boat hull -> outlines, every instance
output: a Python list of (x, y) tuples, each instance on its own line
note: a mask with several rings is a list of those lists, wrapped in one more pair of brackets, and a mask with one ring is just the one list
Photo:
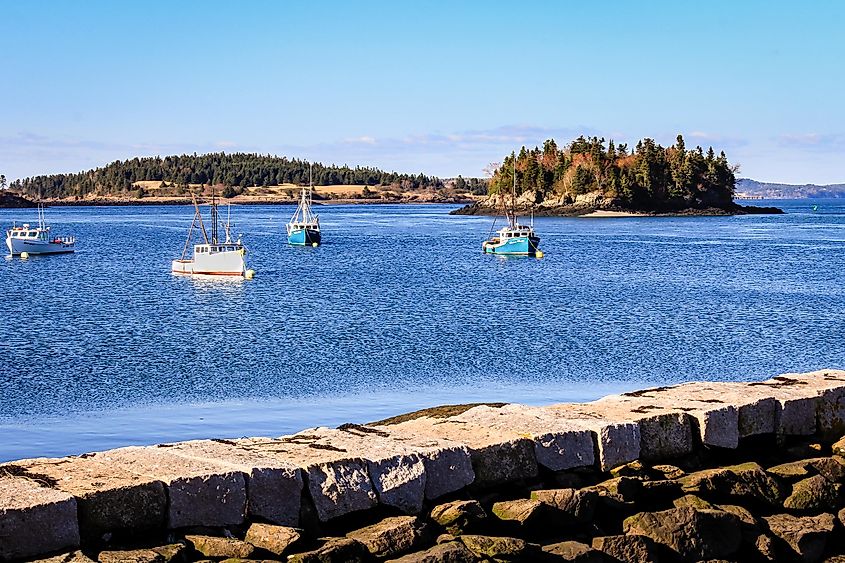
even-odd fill
[(245, 263), (242, 251), (230, 251), (204, 255), (195, 255), (195, 258), (191, 260), (172, 260), (172, 273), (177, 274), (213, 276), (244, 276), (246, 271)]
[(297, 246), (312, 246), (321, 244), (321, 234), (318, 230), (307, 228), (301, 228), (297, 229), (292, 229), (288, 235), (288, 243)]
[(524, 256), (535, 256), (538, 249), (540, 241), (539, 237), (514, 237), (503, 241), (491, 240), (483, 242), (483, 249), (485, 253), (490, 254)]
[(71, 253), (75, 251), (74, 242), (56, 241), (46, 241), (40, 240), (15, 238), (6, 236), (6, 245), (12, 255), (16, 256), (25, 252), (31, 255), (56, 254)]

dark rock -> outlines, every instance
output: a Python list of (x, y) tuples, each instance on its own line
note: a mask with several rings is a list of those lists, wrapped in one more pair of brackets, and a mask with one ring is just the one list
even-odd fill
[(462, 535), (459, 539), (467, 548), (477, 556), (490, 558), (496, 561), (518, 561), (522, 560), (527, 556), (528, 546), (527, 542), (521, 539), (509, 537), (497, 537), (477, 535)]
[(544, 518), (548, 518), (550, 514), (550, 507), (546, 504), (536, 500), (524, 499), (498, 502), (493, 505), (492, 510), (493, 514), (501, 520), (519, 524), (523, 526), (530, 526), (539, 524)]
[(542, 551), (548, 556), (555, 556), (546, 558), (550, 561), (563, 561), (577, 563), (604, 563), (604, 558), (601, 552), (583, 543), (575, 541), (565, 541), (559, 543), (543, 546)]
[(192, 546), (196, 551), (207, 557), (216, 558), (249, 558), (252, 554), (255, 548), (250, 544), (237, 539), (221, 537), (198, 535), (186, 535), (185, 538)]
[(614, 562), (633, 563), (654, 562), (658, 561), (658, 556), (653, 541), (648, 537), (631, 534), (623, 534), (625, 535), (603, 536), (597, 537), (592, 540), (592, 547), (597, 550), (602, 552)]
[(348, 533), (347, 537), (356, 540), (365, 546), (368, 551), (373, 555), (380, 558), (396, 556), (411, 550), (417, 546), (421, 539), (419, 520), (413, 516), (399, 516), (386, 518), (380, 522)]
[(759, 464), (752, 462), (720, 468), (704, 470), (688, 474), (678, 480), (682, 485), (685, 492), (723, 497), (731, 496), (755, 500), (759, 502), (775, 506), (779, 505), (784, 495), (780, 485), (776, 480), (765, 472)]
[(176, 543), (152, 548), (152, 550), (162, 556), (165, 563), (170, 563), (173, 561), (181, 560), (184, 556), (187, 546), (185, 543)]
[(456, 541), (446, 543), (442, 543), (422, 552), (411, 553), (397, 559), (391, 560), (394, 563), (472, 563), (477, 560), (473, 553), (461, 543)]
[(816, 516), (799, 517), (785, 514), (764, 517), (772, 534), (784, 541), (799, 560), (807, 562), (816, 561), (821, 557), (824, 551), (828, 537), (834, 528), (834, 517), (830, 514), (823, 514)]
[(833, 454), (841, 457), (845, 457), (845, 437), (839, 438), (839, 440), (832, 444), (831, 449)]
[(565, 488), (567, 489), (558, 489), (536, 490), (531, 492), (531, 499), (535, 500), (553, 507), (567, 515), (578, 522), (588, 522), (592, 520), (594, 513), (596, 504), (598, 497), (598, 493), (594, 490)]
[(642, 492), (642, 480), (637, 478), (627, 477), (624, 476), (611, 479), (597, 484), (593, 487), (588, 488), (584, 490), (595, 490), (600, 495), (609, 495), (620, 498), (624, 502), (634, 502), (638, 500)]
[(697, 560), (730, 557), (739, 549), (741, 542), (741, 532), (739, 526), (739, 519), (734, 515), (723, 511), (698, 509), (690, 507), (683, 507), (656, 512), (644, 512), (625, 519), (623, 526), (625, 533), (649, 537), (657, 543), (663, 544), (676, 552), (683, 558)]
[(291, 545), (300, 539), (301, 535), (298, 530), (290, 527), (258, 523), (254, 523), (249, 527), (244, 540), (256, 547), (263, 549), (276, 555), (282, 555)]
[(758, 558), (764, 561), (775, 561), (777, 558), (777, 554), (774, 542), (771, 537), (765, 534), (759, 534), (754, 541), (753, 552)]
[(662, 475), (664, 479), (677, 479), (687, 474), (680, 468), (676, 466), (667, 464), (660, 464), (652, 467), (652, 470), (658, 472)]
[(626, 476), (629, 477), (646, 477), (646, 469), (640, 461), (636, 460), (628, 463), (611, 469), (610, 472), (613, 478)]
[(319, 548), (315, 550), (291, 555), (288, 558), (287, 563), (363, 563), (369, 560), (370, 556), (365, 546), (361, 543), (353, 539), (347, 538), (332, 538)]
[(835, 510), (841, 498), (841, 485), (829, 482), (823, 475), (816, 475), (797, 482), (793, 485), (791, 495), (784, 500), (784, 508), (801, 511)]
[(750, 530), (756, 529), (759, 525), (759, 523), (755, 516), (748, 510), (743, 507), (735, 505), (717, 505), (715, 508), (732, 514), (736, 516), (744, 527)]
[(845, 466), (834, 457), (821, 457), (802, 460), (781, 464), (768, 469), (767, 472), (771, 474), (789, 481), (797, 480), (809, 477), (815, 475), (821, 475), (830, 481), (840, 483), (845, 482)]
[(642, 497), (652, 502), (665, 499), (671, 499), (678, 496), (682, 493), (682, 486), (677, 480), (667, 480), (661, 479), (659, 480), (650, 480), (642, 481), (641, 485), (643, 490)]
[(471, 530), (486, 519), (487, 515), (479, 502), (472, 500), (467, 501), (455, 501), (439, 505), (433, 508), (430, 514), (431, 519), (451, 534), (455, 535), (459, 535)]
[(94, 560), (90, 558), (81, 551), (76, 551), (57, 555), (42, 559), (31, 560), (31, 563), (94, 563)]

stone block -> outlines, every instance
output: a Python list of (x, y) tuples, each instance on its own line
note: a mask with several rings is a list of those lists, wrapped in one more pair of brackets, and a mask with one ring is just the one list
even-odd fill
[(421, 540), (420, 527), (416, 517), (410, 516), (389, 517), (375, 524), (348, 533), (347, 537), (362, 543), (374, 557), (381, 558), (394, 557), (417, 547)]
[(111, 463), (103, 463), (94, 456), (84, 456), (53, 459), (45, 458), (18, 461), (12, 464), (27, 475), (50, 481), (55, 489), (75, 496), (78, 509), (80, 532), (83, 537), (97, 538), (106, 533), (123, 530), (150, 530), (165, 527), (167, 514), (167, 499), (164, 482), (125, 470)]
[(80, 537), (77, 519), (77, 506), (75, 498), (70, 494), (41, 485), (30, 479), (22, 477), (7, 477), (10, 473), (9, 466), (0, 466), (0, 560), (28, 558), (56, 551), (78, 547), (80, 543)]
[(168, 527), (173, 528), (196, 526), (227, 526), (240, 524), (244, 520), (247, 502), (246, 475), (232, 466), (170, 453), (167, 446), (129, 447), (93, 454), (93, 460), (152, 479), (163, 482), (168, 490)]
[(245, 536), (245, 541), (256, 547), (263, 549), (277, 555), (282, 555), (294, 543), (301, 538), (300, 530), (290, 527), (259, 523), (254, 523), (250, 525)]
[(247, 515), (253, 517), (257, 517), (277, 525), (288, 526), (298, 526), (303, 484), (302, 471), (294, 465), (267, 454), (243, 446), (228, 440), (199, 440), (177, 443), (168, 448), (168, 452), (178, 456), (210, 463), (242, 472), (247, 478)]

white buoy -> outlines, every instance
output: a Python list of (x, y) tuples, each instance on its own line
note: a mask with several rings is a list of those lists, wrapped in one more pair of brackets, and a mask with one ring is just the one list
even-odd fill
[(315, 249), (318, 245), (318, 243), (316, 242), (312, 242), (312, 247), (315, 247)]
[(29, 253), (24, 251), (24, 252), (21, 253), (20, 256), (22, 259), (28, 259), (30, 255), (29, 254)]
[(544, 253), (542, 251), (538, 250), (537, 250), (535, 254), (536, 258), (542, 258), (544, 257)]
[(253, 279), (255, 274), (255, 270), (251, 269), (249, 269), (245, 271), (245, 279), (249, 279), (247, 280)]

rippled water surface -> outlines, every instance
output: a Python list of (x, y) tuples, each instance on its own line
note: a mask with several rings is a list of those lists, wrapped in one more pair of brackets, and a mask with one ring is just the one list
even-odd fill
[[(643, 385), (702, 379), (743, 381), (788, 371), (845, 366), (845, 200), (770, 202), (788, 210), (788, 215), (703, 218), (544, 218), (536, 220), (545, 259), (504, 259), (480, 254), (480, 244), (491, 228), (490, 218), (449, 216), (450, 206), (321, 206), (325, 245), (315, 249), (286, 247), (282, 231), (292, 207), (240, 206), (232, 209), (237, 232), (245, 233), (249, 266), (258, 272), (252, 281), (197, 280), (169, 274), (170, 261), (180, 253), (192, 211), (186, 207), (52, 208), (47, 215), (55, 233), (78, 236), (78, 252), (73, 255), (0, 260), (0, 317), (5, 321), (0, 355), (0, 459), (73, 453), (121, 445), (213, 436), (278, 435), (311, 425), (370, 420), (423, 406), (481, 400), (540, 402), (590, 398)], [(35, 219), (33, 210), (0, 210), (0, 223)]]

